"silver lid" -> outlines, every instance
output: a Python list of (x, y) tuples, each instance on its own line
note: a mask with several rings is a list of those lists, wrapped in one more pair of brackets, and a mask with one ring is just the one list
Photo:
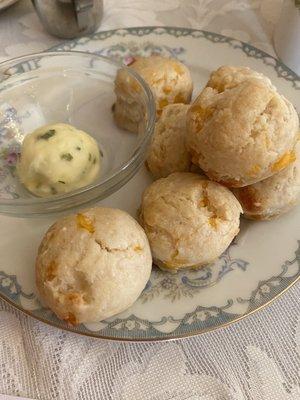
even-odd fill
[(71, 38), (84, 35), (85, 34), (92, 33), (99, 26), (103, 12), (103, 0), (31, 0), (43, 24), (50, 33), (63, 38)]
[(89, 22), (89, 16), (93, 7), (94, 1), (92, 0), (74, 0), (75, 6), (75, 10), (77, 18), (78, 25), (80, 29), (84, 29), (88, 26)]

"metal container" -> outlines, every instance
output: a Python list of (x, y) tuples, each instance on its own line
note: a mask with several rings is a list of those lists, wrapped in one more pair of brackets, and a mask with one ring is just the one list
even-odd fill
[(53, 35), (63, 38), (70, 39), (92, 33), (97, 29), (100, 24), (103, 14), (103, 0), (31, 0), (41, 21), (48, 32)]
[(300, 4), (300, 0), (290, 1), (292, 0), (284, 0), (282, 6), (281, 15), (275, 27), (273, 37), (275, 50), (279, 58), (291, 69), (300, 75)]

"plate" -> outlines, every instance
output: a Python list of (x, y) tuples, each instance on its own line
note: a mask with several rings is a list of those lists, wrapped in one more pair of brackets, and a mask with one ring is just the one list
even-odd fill
[[(230, 324), (260, 309), (286, 290), (300, 278), (300, 206), (283, 217), (270, 222), (253, 222), (242, 220), (240, 234), (216, 263), (197, 271), (183, 271), (177, 274), (162, 272), (154, 267), (151, 277), (143, 293), (133, 306), (125, 312), (102, 322), (72, 327), (57, 319), (52, 312), (42, 307), (36, 297), (34, 281), (34, 261), (38, 245), (45, 231), (55, 219), (15, 219), (2, 216), (0, 220), (0, 250), (1, 254), (0, 275), (0, 296), (19, 309), (34, 317), (51, 325), (89, 336), (120, 340), (159, 340), (183, 337), (198, 334)], [(119, 61), (132, 54), (148, 55), (155, 53), (178, 58), (189, 66), (195, 83), (194, 95), (203, 87), (211, 71), (223, 64), (246, 65), (268, 75), (280, 91), (299, 108), (300, 78), (273, 57), (245, 43), (210, 32), (181, 28), (143, 27), (102, 32), (60, 45), (52, 50), (74, 50), (95, 52)], [(135, 216), (144, 188), (152, 181), (146, 169), (142, 168), (136, 176), (123, 188), (99, 204), (123, 209)], [(0, 138), (3, 147), (5, 138)]]
[(19, 0), (0, 0), (0, 11), (1, 11), (7, 8), (18, 1)]

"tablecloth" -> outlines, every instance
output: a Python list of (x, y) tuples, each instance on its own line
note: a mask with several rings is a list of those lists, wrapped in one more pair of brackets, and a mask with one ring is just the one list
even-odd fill
[[(126, 344), (92, 339), (55, 329), (29, 318), (0, 301), (0, 393), (46, 400), (55, 399), (72, 399), (175, 400), (247, 400), (300, 400), (300, 287), (299, 283), (271, 305), (240, 322), (223, 329), (196, 337), (173, 342)], [(213, 31), (245, 41), (273, 54), (272, 33), (280, 12), (282, 0), (107, 0), (104, 3), (104, 16), (100, 30), (123, 27), (150, 25), (167, 25), (189, 27)], [(20, 0), (18, 3), (0, 14), (0, 61), (24, 54), (43, 50), (58, 43), (58, 39), (47, 34), (38, 20), (29, 0)]]

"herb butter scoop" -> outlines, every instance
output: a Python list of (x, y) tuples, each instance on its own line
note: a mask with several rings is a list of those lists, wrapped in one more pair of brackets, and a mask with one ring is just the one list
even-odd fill
[(45, 197), (57, 194), (63, 194), (87, 185), (94, 181), (99, 174), (101, 165), (99, 148), (96, 141), (88, 134), (70, 125), (62, 123), (47, 125), (39, 128), (26, 136), (22, 144), (20, 160), (17, 165), (17, 173), (20, 180), (29, 191), (34, 194), (41, 197)]

